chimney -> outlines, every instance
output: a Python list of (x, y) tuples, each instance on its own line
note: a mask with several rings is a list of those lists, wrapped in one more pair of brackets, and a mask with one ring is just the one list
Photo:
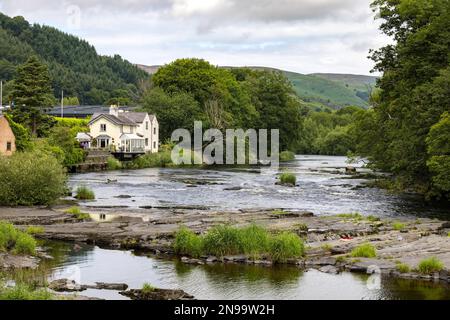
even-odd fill
[(109, 110), (110, 115), (113, 115), (117, 117), (119, 114), (119, 109), (117, 105), (111, 105), (110, 108), (110, 112)]

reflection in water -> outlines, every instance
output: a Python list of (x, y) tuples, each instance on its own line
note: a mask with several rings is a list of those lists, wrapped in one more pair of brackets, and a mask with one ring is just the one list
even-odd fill
[[(429, 207), (411, 196), (399, 196), (374, 188), (358, 188), (366, 180), (360, 179), (351, 179), (343, 173), (348, 165), (345, 157), (317, 156), (297, 156), (297, 160), (282, 164), (281, 170), (287, 170), (296, 174), (299, 187), (289, 188), (275, 185), (277, 173), (253, 168), (249, 169), (231, 169), (157, 168), (138, 170), (77, 174), (70, 177), (70, 186), (75, 187), (81, 184), (87, 185), (95, 191), (98, 199), (88, 205), (101, 206), (108, 206), (112, 205), (133, 207), (152, 206), (203, 206), (219, 209), (265, 208), (281, 208), (312, 211), (317, 214), (332, 214), (354, 212), (360, 212), (367, 215), (388, 216), (408, 215), (450, 217), (449, 208)], [(106, 184), (107, 179), (118, 180), (116, 184)], [(359, 172), (369, 172), (360, 167)]]
[[(132, 288), (140, 288), (145, 283), (150, 283), (157, 287), (173, 289), (177, 288), (182, 289), (200, 299), (223, 299), (227, 300), (244, 299), (256, 300), (263, 299), (287, 300), (292, 299), (392, 299), (450, 299), (450, 291), (448, 287), (440, 285), (403, 280), (383, 279), (381, 290), (369, 290), (366, 284), (368, 276), (345, 273), (337, 275), (326, 274), (315, 270), (303, 271), (293, 266), (283, 266), (267, 267), (250, 265), (220, 264), (197, 266), (187, 265), (175, 260), (163, 260), (152, 257), (138, 256), (128, 251), (106, 250), (97, 247), (85, 246), (78, 250), (74, 250), (73, 246), (68, 247), (64, 245), (53, 250), (62, 250), (64, 258), (52, 264), (52, 279), (58, 279), (64, 276), (69, 269), (75, 266), (80, 269), (81, 283), (86, 284), (91, 284), (95, 282), (126, 283)], [(126, 299), (114, 291), (100, 290), (87, 290), (81, 294), (108, 299)]]

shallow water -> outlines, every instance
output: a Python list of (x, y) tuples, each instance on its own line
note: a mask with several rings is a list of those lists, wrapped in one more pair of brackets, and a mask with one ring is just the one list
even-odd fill
[[(412, 196), (398, 196), (376, 188), (358, 188), (366, 179), (350, 179), (344, 172), (344, 168), (348, 166), (346, 157), (320, 156), (297, 156), (295, 161), (282, 164), (281, 170), (286, 170), (296, 174), (299, 187), (293, 188), (274, 185), (278, 173), (256, 168), (246, 169), (173, 169), (159, 168), (80, 174), (71, 175), (70, 184), (74, 189), (80, 185), (86, 185), (94, 190), (97, 196), (96, 201), (83, 203), (90, 206), (126, 206), (135, 208), (145, 206), (201, 206), (213, 209), (280, 208), (311, 211), (317, 214), (333, 214), (353, 212), (359, 212), (366, 215), (375, 215), (380, 217), (405, 215), (426, 216), (445, 218), (450, 217), (450, 208), (427, 206)], [(359, 172), (370, 172), (357, 166)], [(108, 179), (118, 182), (110, 184), (106, 183)], [(224, 190), (236, 187), (242, 188), (239, 190)], [(117, 197), (124, 195), (131, 197), (126, 199)]]
[[(331, 299), (346, 300), (377, 299), (450, 299), (450, 287), (428, 282), (416, 282), (386, 278), (382, 278), (381, 287), (371, 290), (367, 285), (369, 276), (344, 273), (337, 275), (326, 274), (315, 270), (304, 271), (292, 266), (269, 267), (225, 264), (198, 266), (185, 265), (177, 261), (156, 259), (151, 257), (137, 256), (129, 251), (106, 250), (90, 246), (84, 246), (76, 251), (71, 245), (59, 246), (58, 250), (66, 253), (66, 258), (52, 267), (52, 279), (71, 278), (83, 284), (92, 284), (99, 282), (127, 283), (132, 288), (141, 288), (144, 283), (149, 283), (156, 287), (171, 289), (182, 289), (200, 299), (218, 299), (233, 300), (246, 299), (255, 300), (259, 299), (278, 300), (327, 300)], [(109, 299), (126, 299), (115, 291), (101, 290), (88, 290), (81, 293), (83, 295)]]

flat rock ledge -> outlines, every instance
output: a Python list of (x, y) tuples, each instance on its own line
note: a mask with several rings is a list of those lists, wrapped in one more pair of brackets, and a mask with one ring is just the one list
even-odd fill
[(39, 258), (31, 256), (15, 255), (7, 253), (0, 253), (0, 270), (6, 270), (29, 269), (34, 269), (38, 268), (40, 262)]
[(124, 291), (128, 289), (128, 285), (121, 283), (108, 283), (98, 282), (94, 285), (83, 285), (79, 284), (72, 280), (66, 279), (59, 279), (51, 282), (48, 287), (51, 290), (57, 292), (81, 292), (90, 289), (107, 290)]
[(182, 290), (156, 289), (150, 292), (136, 289), (132, 289), (127, 291), (119, 292), (120, 294), (133, 300), (194, 300), (193, 296), (187, 293)]

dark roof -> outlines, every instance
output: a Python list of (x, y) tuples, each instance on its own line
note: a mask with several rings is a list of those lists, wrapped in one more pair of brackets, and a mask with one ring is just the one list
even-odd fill
[(101, 117), (106, 119), (115, 124), (120, 125), (134, 126), (138, 126), (138, 124), (130, 119), (120, 114), (117, 117), (108, 113), (104, 113), (100, 114), (95, 114), (90, 121), (89, 124), (91, 124)]
[[(81, 118), (85, 118), (93, 115), (97, 113), (109, 113), (110, 108), (109, 106), (95, 105), (81, 105), (77, 106), (64, 106), (64, 117)], [(46, 111), (47, 115), (57, 116), (61, 116), (61, 106), (56, 106)], [(126, 111), (131, 111), (135, 109), (134, 107), (124, 106), (119, 109)]]
[(126, 112), (122, 113), (119, 113), (119, 117), (122, 116), (127, 118), (136, 123), (143, 123), (147, 115), (147, 113), (143, 112)]

